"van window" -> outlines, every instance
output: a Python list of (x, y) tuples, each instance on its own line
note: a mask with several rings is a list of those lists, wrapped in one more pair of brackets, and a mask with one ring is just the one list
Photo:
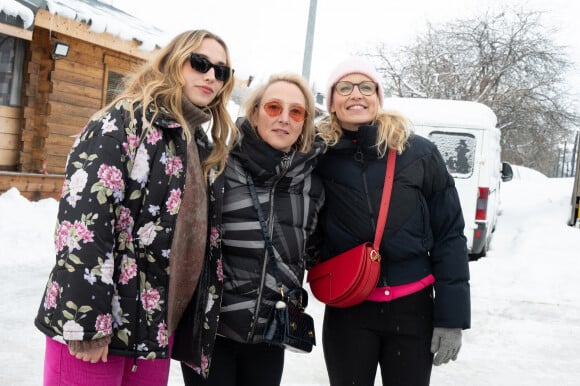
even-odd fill
[(476, 140), (474, 135), (463, 133), (452, 133), (446, 132), (434, 131), (429, 134), (429, 138), (435, 143), (443, 157), (449, 172), (454, 178), (470, 178), (473, 172), (476, 147)]

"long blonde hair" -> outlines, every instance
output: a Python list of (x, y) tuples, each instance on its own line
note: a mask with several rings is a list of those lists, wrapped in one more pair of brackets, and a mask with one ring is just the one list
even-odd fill
[(245, 102), (245, 114), (248, 120), (252, 122), (258, 112), (264, 94), (270, 85), (277, 82), (286, 82), (294, 85), (298, 87), (304, 96), (305, 100), (307, 116), (304, 121), (303, 126), (302, 133), (297, 140), (293, 147), (296, 151), (303, 152), (309, 152), (312, 148), (315, 136), (314, 120), (315, 110), (315, 104), (313, 95), (307, 83), (303, 77), (294, 73), (280, 73), (271, 75), (266, 83), (255, 89)]
[[(375, 118), (371, 124), (377, 126), (377, 138), (375, 144), (379, 158), (384, 157), (389, 148), (396, 149), (399, 154), (402, 153), (412, 132), (412, 125), (410, 121), (398, 112), (394, 111), (383, 110), (379, 108)], [(317, 128), (318, 132), (317, 135), (323, 139), (327, 146), (332, 146), (336, 144), (342, 136), (343, 130), (340, 122), (334, 111), (330, 116), (320, 122)]]
[[(216, 41), (224, 48), (226, 55), (226, 65), (231, 67), (231, 61), (229, 51), (224, 41), (218, 36), (206, 30), (189, 30), (181, 33), (172, 39), (158, 54), (153, 60), (142, 66), (140, 70), (131, 77), (127, 79), (125, 89), (109, 106), (113, 105), (123, 99), (131, 99), (132, 115), (136, 105), (143, 105), (143, 115), (148, 107), (152, 107), (154, 113), (151, 122), (159, 114), (161, 109), (167, 110), (177, 122), (183, 126), (187, 141), (191, 141), (191, 131), (196, 128), (189, 128), (183, 116), (182, 103), (182, 89), (185, 84), (185, 80), (182, 73), (183, 64), (188, 60), (191, 53), (196, 51), (205, 39), (212, 39)], [(234, 88), (235, 81), (232, 74), (214, 100), (206, 108), (212, 116), (211, 136), (213, 141), (213, 147), (211, 153), (202, 165), (203, 172), (206, 176), (214, 166), (219, 174), (224, 170), (228, 149), (228, 138), (237, 138), (237, 129), (227, 110), (227, 103)]]

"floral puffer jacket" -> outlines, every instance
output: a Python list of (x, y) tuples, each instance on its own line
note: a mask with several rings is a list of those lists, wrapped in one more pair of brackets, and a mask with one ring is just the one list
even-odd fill
[(128, 101), (124, 101), (109, 109), (107, 113), (90, 121), (75, 143), (67, 161), (66, 175), (59, 207), (56, 234), (56, 264), (51, 272), (35, 323), (44, 334), (57, 339), (72, 340), (90, 340), (111, 336), (109, 354), (153, 359), (168, 357), (167, 310), (167, 298), (169, 255), (175, 223), (183, 193), (186, 159), (186, 140), (181, 126), (173, 120), (160, 115), (146, 132), (141, 132), (150, 122), (141, 122), (141, 110), (135, 111), (135, 120), (131, 122)]

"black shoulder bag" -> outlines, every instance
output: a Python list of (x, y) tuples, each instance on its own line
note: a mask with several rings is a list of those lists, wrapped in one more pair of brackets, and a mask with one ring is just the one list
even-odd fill
[(307, 292), (302, 287), (295, 289), (291, 289), (288, 293), (284, 294), (283, 286), (278, 277), (278, 270), (272, 243), (271, 239), (268, 233), (265, 218), (259, 202), (253, 180), (251, 176), (247, 174), (248, 187), (260, 222), (267, 251), (269, 262), (273, 264), (273, 273), (279, 289), (281, 297), (276, 303), (271, 313), (265, 330), (264, 337), (265, 342), (283, 347), (294, 352), (309, 353), (315, 344), (314, 322), (312, 317), (304, 312), (308, 302)]

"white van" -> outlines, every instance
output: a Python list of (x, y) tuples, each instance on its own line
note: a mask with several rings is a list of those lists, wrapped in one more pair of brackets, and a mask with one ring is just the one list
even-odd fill
[(513, 174), (510, 164), (500, 162), (500, 130), (496, 127), (497, 119), (493, 111), (481, 103), (465, 101), (411, 98), (386, 98), (383, 105), (384, 108), (398, 111), (412, 121), (416, 134), (426, 137), (436, 144), (447, 166), (449, 172), (454, 178), (461, 204), (465, 222), (465, 235), (467, 239), (470, 259), (475, 260), (486, 255), (497, 220), (500, 208), (500, 189), (501, 181), (510, 181)]

